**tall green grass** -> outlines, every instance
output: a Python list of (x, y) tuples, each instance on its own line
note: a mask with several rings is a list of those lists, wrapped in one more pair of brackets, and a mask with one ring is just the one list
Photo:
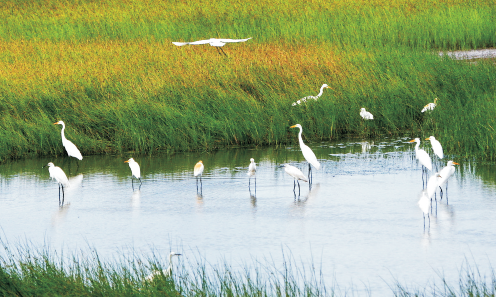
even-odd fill
[[(296, 123), (302, 124), (306, 141), (329, 139), (351, 134), (363, 137), (408, 133), (413, 137), (435, 135), (443, 144), (448, 154), (495, 160), (494, 119), (490, 111), (495, 110), (494, 61), (479, 61), (475, 64), (438, 57), (437, 50), (494, 46), (496, 35), (494, 24), (496, 6), (490, 1), (339, 1), (319, 1), (308, 3), (293, 1), (256, 1), (248, 4), (237, 1), (222, 1), (195, 3), (175, 1), (2, 1), (0, 11), (0, 160), (36, 155), (65, 155), (60, 139), (60, 127), (51, 124), (62, 119), (67, 123), (66, 136), (78, 146), (84, 155), (132, 151), (149, 154), (161, 151), (210, 150), (230, 145), (268, 145), (296, 141), (288, 127)], [(226, 45), (227, 58), (208, 46), (175, 47), (169, 41), (211, 37), (254, 38), (245, 43)], [(334, 89), (326, 90), (319, 101), (296, 107), (290, 104), (306, 95), (315, 95), (324, 82)], [(440, 98), (440, 104), (431, 114), (420, 114), (421, 107), (436, 98)], [(376, 120), (364, 122), (357, 114), (362, 106), (374, 114)]]

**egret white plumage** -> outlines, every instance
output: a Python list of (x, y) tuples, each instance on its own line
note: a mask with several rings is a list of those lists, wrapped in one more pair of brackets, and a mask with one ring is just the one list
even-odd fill
[[(59, 206), (62, 206), (64, 202), (64, 198), (65, 196), (64, 191), (64, 187), (68, 187), (69, 186), (69, 182), (67, 177), (64, 171), (59, 167), (54, 165), (54, 163), (50, 162), (46, 165), (42, 167), (44, 167), (48, 166), (49, 173), (51, 178), (56, 180), (59, 186)], [(60, 193), (62, 189), (62, 202), (60, 199)]]
[(198, 177), (200, 180), (200, 185), (202, 190), (202, 181), (201, 177), (204, 170), (204, 166), (202, 161), (200, 160), (199, 162), (195, 164), (194, 169), (194, 176), (196, 177), (197, 191), (198, 193)]
[(363, 119), (368, 120), (372, 120), (374, 119), (373, 115), (364, 108), (361, 108), (360, 115)]
[(441, 198), (442, 200), (443, 189), (442, 191), (442, 187), (445, 183), (446, 185), (446, 199), (448, 204), (447, 192), (447, 188), (448, 184), (447, 183), (449, 178), (453, 175), (455, 171), (455, 167), (452, 165), (460, 165), (460, 164), (450, 160), (450, 161), (447, 162), (447, 166), (446, 166), (439, 172), (440, 178), (438, 181), (438, 185), (441, 190)]
[(256, 178), (255, 173), (256, 175), (256, 164), (254, 160), (254, 158), (250, 158), (250, 164), (249, 166), (247, 175), (249, 176), (249, 186), (250, 188), (250, 183), (252, 175), (253, 176), (255, 176), (255, 185), (256, 188)]
[(57, 122), (53, 124), (61, 124), (63, 128), (62, 127), (61, 133), (62, 143), (66, 150), (69, 156), (71, 156), (76, 158), (81, 161), (84, 158), (78, 149), (72, 142), (67, 139), (66, 140), (64, 129), (65, 131), (65, 124), (62, 120)]
[(436, 140), (434, 136), (429, 136), (431, 137), (424, 139), (426, 140), (430, 140), (431, 145), (434, 152), (440, 159), (443, 159), (444, 155), (442, 146), (438, 140)]
[(315, 96), (307, 96), (293, 103), (292, 106), (300, 105), (300, 104), (304, 103), (308, 100), (312, 99), (316, 101), (318, 100), (321, 95), (322, 95), (325, 88), (333, 89), (326, 84), (323, 84), (320, 89), (320, 92)]
[(434, 101), (434, 103), (430, 103), (424, 106), (422, 110), (420, 111), (423, 113), (429, 110), (431, 111), (436, 107), (438, 98), (435, 98)]
[(182, 255), (179, 253), (171, 252), (169, 255), (169, 265), (167, 269), (161, 270), (157, 270), (153, 272), (149, 275), (145, 277), (145, 281), (151, 282), (152, 280), (153, 282), (154, 277), (162, 274), (163, 276), (167, 278), (172, 276), (173, 268), (173, 264), (172, 257)]
[(311, 165), (313, 165), (318, 171), (320, 168), (320, 164), (317, 159), (313, 151), (306, 145), (304, 143), (302, 139), (302, 126), (299, 124), (297, 124), (290, 127), (291, 128), (295, 128), (295, 127), (300, 129), (298, 136), (299, 140), (300, 148), (305, 159), (307, 160), (309, 168), (308, 177), (308, 178), (311, 184), (312, 181), (311, 174)]
[(206, 40), (202, 40), (190, 42), (172, 42), (173, 44), (177, 46), (192, 45), (197, 45), (208, 44), (219, 49), (227, 56), (227, 55), (223, 50), (222, 48), (225, 44), (230, 43), (234, 43), (245, 42), (252, 38), (251, 36), (250, 38), (242, 39), (225, 39), (211, 38)]
[(416, 142), (415, 150), (416, 154), (416, 158), (418, 159), (422, 166), (426, 168), (431, 171), (432, 169), (432, 163), (431, 159), (426, 151), (422, 149), (419, 149), (420, 143), (420, 139), (418, 138), (415, 139), (408, 142)]
[(128, 160), (123, 162), (128, 163), (132, 173), (132, 186), (134, 191), (133, 177), (139, 180), (140, 182), (140, 188), (142, 183), (141, 179), (140, 168), (140, 167), (138, 163), (132, 158), (131, 158)]
[(424, 190), (421, 192), (421, 196), (418, 202), (418, 204), (423, 213), (424, 223), (424, 230), (425, 228), (425, 214), (429, 215), (428, 216), (429, 222), (429, 227), (430, 225), (430, 216), (429, 214), (431, 206), (431, 201), (430, 196), (429, 198), (426, 190)]
[(293, 177), (294, 179), (294, 186), (293, 191), (295, 192), (296, 183), (298, 183), (299, 191), (299, 195), (300, 193), (300, 187), (299, 180), (301, 180), (305, 182), (308, 182), (308, 180), (302, 172), (298, 168), (288, 164), (283, 164), (279, 166), (282, 167), (284, 167), (286, 173)]

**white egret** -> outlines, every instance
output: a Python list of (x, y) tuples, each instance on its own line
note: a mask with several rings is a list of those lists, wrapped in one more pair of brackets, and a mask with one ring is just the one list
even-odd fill
[(320, 89), (320, 91), (318, 95), (314, 96), (307, 96), (293, 103), (292, 106), (300, 105), (301, 104), (306, 102), (307, 100), (312, 99), (316, 101), (318, 100), (321, 95), (322, 95), (325, 88), (333, 89), (326, 84), (323, 84)]
[(420, 143), (420, 139), (418, 138), (415, 139), (408, 142), (416, 142), (415, 150), (416, 154), (416, 158), (418, 159), (422, 166), (426, 168), (431, 171), (432, 171), (432, 163), (431, 159), (425, 150), (421, 149), (419, 149)]
[(76, 158), (81, 161), (84, 158), (78, 149), (72, 142), (67, 139), (66, 140), (64, 129), (65, 131), (65, 124), (62, 120), (57, 122), (53, 124), (61, 124), (63, 128), (62, 127), (61, 133), (62, 143), (66, 150), (69, 156), (71, 156)]
[(299, 180), (301, 180), (305, 182), (308, 182), (308, 180), (302, 172), (302, 171), (295, 167), (288, 164), (283, 164), (279, 166), (285, 168), (285, 172), (294, 178), (294, 186), (293, 191), (295, 192), (296, 183), (298, 183), (299, 191), (299, 195), (300, 193), (300, 187)]
[(249, 166), (247, 175), (249, 176), (249, 188), (250, 186), (250, 181), (252, 176), (255, 176), (255, 186), (256, 189), (256, 178), (255, 173), (256, 175), (256, 164), (254, 160), (254, 158), (250, 158), (250, 164)]
[(304, 157), (307, 161), (309, 166), (308, 178), (311, 184), (312, 181), (311, 174), (311, 165), (313, 165), (318, 171), (320, 168), (320, 164), (317, 159), (313, 151), (306, 145), (304, 143), (302, 139), (302, 126), (299, 124), (297, 124), (292, 126), (289, 128), (294, 128), (296, 127), (300, 129), (298, 136), (299, 140), (300, 148)]
[(167, 269), (161, 270), (157, 270), (153, 272), (149, 275), (145, 277), (145, 281), (149, 282), (153, 281), (154, 277), (162, 274), (164, 277), (168, 278), (172, 276), (173, 266), (172, 256), (179, 256), (182, 254), (178, 253), (172, 252), (169, 254), (169, 265)]
[(365, 108), (361, 108), (360, 115), (363, 119), (368, 120), (372, 120), (374, 119), (373, 115), (369, 112), (367, 112)]
[(426, 140), (430, 140), (432, 148), (435, 154), (441, 159), (444, 157), (443, 150), (442, 146), (438, 140), (436, 140), (434, 136), (429, 136), (431, 137), (424, 139)]
[[(46, 165), (42, 167), (44, 167), (48, 166), (49, 173), (51, 178), (56, 180), (58, 182), (59, 188), (59, 206), (62, 206), (64, 203), (64, 198), (65, 196), (64, 191), (64, 187), (68, 187), (69, 186), (69, 182), (67, 177), (63, 170), (59, 167), (54, 165), (54, 163), (50, 162)], [(61, 203), (60, 196), (60, 192), (62, 189), (62, 201)]]
[(132, 173), (132, 186), (134, 191), (134, 187), (133, 178), (134, 177), (140, 181), (140, 188), (142, 184), (140, 172), (140, 167), (138, 163), (132, 158), (131, 158), (128, 160), (123, 162), (128, 163)]
[(435, 98), (434, 101), (434, 103), (430, 103), (424, 106), (422, 110), (420, 111), (423, 113), (429, 110), (431, 111), (436, 107), (438, 98)]
[(204, 166), (202, 161), (200, 160), (199, 162), (195, 164), (194, 169), (194, 176), (196, 177), (197, 191), (198, 193), (198, 177), (200, 180), (200, 185), (202, 190), (202, 181), (201, 177), (204, 170)]
[(441, 191), (441, 198), (442, 200), (443, 189), (442, 191), (442, 187), (445, 183), (446, 185), (446, 199), (448, 204), (447, 192), (447, 188), (448, 184), (447, 183), (449, 178), (453, 175), (455, 171), (455, 167), (452, 165), (458, 165), (460, 164), (450, 160), (450, 161), (447, 162), (447, 166), (446, 166), (439, 172), (440, 178), (438, 181), (438, 185)]
[(227, 54), (223, 51), (222, 47), (226, 44), (228, 43), (232, 43), (245, 42), (252, 38), (251, 36), (250, 38), (242, 39), (225, 39), (211, 38), (206, 40), (202, 40), (190, 42), (172, 42), (174, 45), (179, 46), (190, 45), (194, 45), (211, 44), (209, 45), (215, 47), (219, 50), (220, 49), (227, 57)]
[(418, 204), (423, 213), (424, 223), (424, 230), (425, 228), (425, 214), (429, 215), (428, 216), (429, 222), (429, 227), (430, 225), (430, 216), (429, 214), (431, 206), (431, 199), (429, 198), (426, 190), (423, 190), (421, 194), (421, 196), (418, 202)]

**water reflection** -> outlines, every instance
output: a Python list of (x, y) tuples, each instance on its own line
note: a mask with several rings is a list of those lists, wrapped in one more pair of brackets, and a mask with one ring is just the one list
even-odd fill
[(58, 227), (65, 219), (67, 215), (70, 205), (70, 203), (65, 203), (65, 204), (59, 207), (58, 208), (53, 214), (52, 216), (51, 223), (53, 227)]

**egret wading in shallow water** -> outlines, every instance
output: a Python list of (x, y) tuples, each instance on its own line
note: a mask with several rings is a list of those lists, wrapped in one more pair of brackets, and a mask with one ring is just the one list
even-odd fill
[[(50, 162), (46, 165), (42, 167), (44, 167), (48, 166), (49, 173), (51, 178), (54, 179), (58, 182), (59, 188), (59, 206), (63, 206), (64, 202), (65, 195), (64, 192), (64, 187), (65, 187), (69, 186), (69, 182), (67, 177), (63, 170), (59, 167), (54, 165), (54, 163)], [(62, 201), (60, 198), (60, 193), (62, 189)]]
[(153, 282), (154, 277), (162, 274), (163, 276), (167, 278), (172, 277), (173, 267), (173, 263), (172, 258), (175, 256), (180, 256), (181, 254), (173, 252), (172, 251), (169, 255), (169, 265), (167, 269), (161, 270), (157, 270), (145, 277), (145, 281), (151, 282), (152, 280)]
[(425, 214), (427, 214), (428, 215), (429, 225), (430, 228), (430, 215), (431, 203), (431, 199), (429, 198), (426, 190), (423, 190), (421, 194), (421, 196), (418, 202), (418, 204), (423, 213), (424, 223), (424, 231), (425, 229)]
[(372, 120), (374, 119), (373, 115), (369, 112), (367, 112), (365, 108), (361, 108), (360, 115), (363, 119), (368, 120)]
[(430, 111), (431, 111), (436, 107), (438, 98), (435, 98), (434, 101), (434, 103), (430, 103), (424, 106), (422, 110), (420, 111), (423, 113), (429, 110)]
[(440, 171), (439, 172), (440, 178), (438, 181), (438, 185), (441, 191), (440, 194), (442, 200), (443, 194), (442, 186), (446, 183), (446, 190), (445, 192), (447, 205), (448, 203), (447, 191), (448, 185), (448, 179), (453, 175), (455, 171), (455, 167), (452, 165), (460, 165), (460, 164), (450, 160), (450, 161), (447, 162), (447, 166), (446, 166)]
[(308, 179), (310, 183), (312, 183), (311, 166), (312, 164), (318, 171), (320, 168), (320, 164), (317, 159), (313, 151), (306, 145), (304, 143), (302, 139), (302, 126), (299, 124), (297, 124), (290, 127), (291, 128), (299, 128), (300, 130), (298, 136), (299, 140), (300, 148), (305, 159), (307, 160), (309, 168), (308, 175)]
[(279, 166), (282, 167), (284, 167), (286, 173), (293, 177), (294, 179), (294, 185), (293, 192), (295, 192), (296, 183), (298, 183), (299, 193), (300, 196), (300, 187), (299, 180), (301, 180), (305, 182), (308, 182), (308, 180), (302, 172), (297, 168), (288, 164), (283, 164)]
[(220, 55), (221, 50), (223, 54), (227, 56), (227, 55), (223, 50), (222, 48), (225, 44), (230, 43), (234, 43), (245, 42), (252, 38), (251, 36), (250, 38), (242, 39), (223, 39), (211, 38), (206, 40), (202, 40), (190, 42), (172, 42), (173, 44), (177, 46), (192, 45), (196, 45), (209, 44), (209, 45), (217, 48)]
[(197, 193), (198, 191), (198, 177), (200, 180), (200, 192), (202, 192), (202, 179), (201, 179), (204, 168), (204, 166), (201, 160), (194, 166), (194, 176), (196, 177)]
[(307, 96), (293, 103), (292, 106), (300, 105), (300, 104), (304, 103), (308, 100), (312, 99), (316, 101), (318, 100), (321, 95), (322, 95), (325, 88), (333, 89), (326, 84), (323, 84), (320, 89), (320, 91), (318, 95), (314, 96)]
[(68, 155), (72, 157), (79, 159), (77, 160), (82, 160), (83, 156), (75, 145), (65, 137), (65, 124), (63, 121), (59, 121), (55, 123), (54, 124), (54, 125), (58, 124), (63, 126), (62, 127), (61, 133), (62, 143), (65, 148)]
[[(424, 167), (430, 171), (432, 171), (432, 163), (431, 159), (425, 150), (421, 149), (419, 149), (420, 143), (420, 138), (416, 138), (408, 142), (416, 142), (415, 150), (416, 156), (417, 160), (418, 159), (422, 166), (422, 178), (423, 180), (424, 172)], [(425, 174), (427, 178), (427, 172), (425, 169)]]
[(138, 163), (132, 158), (131, 158), (128, 160), (123, 162), (128, 163), (132, 173), (132, 187), (134, 191), (134, 181), (133, 177), (139, 180), (140, 181), (140, 185), (139, 189), (140, 189), (142, 184), (140, 172), (140, 167)]
[(251, 177), (254, 176), (255, 176), (255, 192), (256, 190), (256, 164), (254, 160), (254, 158), (250, 158), (250, 164), (249, 166), (247, 175), (249, 176), (249, 188), (250, 190), (250, 185)]
[[(434, 136), (429, 136), (431, 137), (424, 139), (426, 140), (430, 140), (430, 141), (434, 154), (438, 156), (439, 159), (443, 159), (444, 157), (443, 150), (442, 146), (438, 140), (436, 140)], [(437, 165), (436, 168), (437, 170)]]

